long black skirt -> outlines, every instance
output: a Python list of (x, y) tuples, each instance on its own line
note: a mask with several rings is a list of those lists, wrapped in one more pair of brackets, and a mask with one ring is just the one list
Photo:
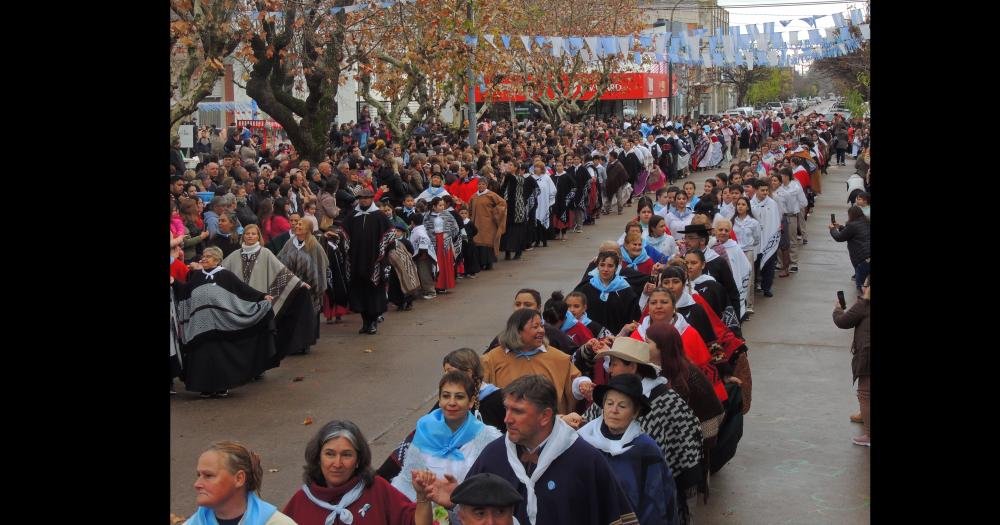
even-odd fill
[(183, 359), (184, 367), (182, 378), (188, 391), (197, 392), (215, 392), (229, 389), (251, 382), (255, 376), (268, 369), (276, 353), (273, 314), (269, 313), (266, 317), (254, 327), (234, 332), (224, 332), (214, 331), (201, 334), (183, 349)]
[(483, 246), (475, 245), (474, 249), (476, 253), (477, 262), (480, 264), (480, 268), (484, 268), (487, 266), (497, 262), (497, 258), (495, 254), (492, 246)]
[(501, 250), (507, 252), (519, 252), (524, 250), (528, 242), (528, 222), (522, 223), (514, 223), (508, 224), (507, 228), (501, 239)]
[(275, 357), (269, 369), (279, 366), (280, 360), (286, 355), (300, 353), (317, 342), (318, 337), (319, 317), (313, 306), (310, 291), (304, 288), (299, 288), (292, 293), (283, 306), (279, 316), (276, 320), (277, 332), (275, 339), (277, 350)]

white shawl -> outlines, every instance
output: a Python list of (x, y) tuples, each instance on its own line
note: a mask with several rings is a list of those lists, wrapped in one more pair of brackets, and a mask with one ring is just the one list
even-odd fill
[(525, 485), (527, 493), (526, 511), (528, 516), (528, 520), (531, 525), (535, 524), (538, 508), (538, 503), (535, 491), (535, 483), (540, 479), (552, 462), (570, 447), (579, 436), (572, 428), (559, 417), (555, 417), (553, 430), (547, 439), (539, 457), (538, 462), (531, 476), (527, 476), (525, 469), (518, 456), (515, 445), (505, 433), (504, 440), (507, 451), (508, 462), (518, 480)]
[(780, 239), (781, 211), (779, 210), (778, 205), (774, 200), (768, 197), (762, 202), (755, 197), (751, 201), (752, 209), (754, 216), (760, 224), (762, 233), (759, 253), (762, 254), (761, 265), (772, 257), (777, 252)]
[(633, 419), (619, 440), (611, 440), (604, 436), (600, 428), (603, 421), (603, 415), (598, 417), (579, 429), (578, 433), (581, 438), (594, 447), (613, 456), (617, 456), (625, 452), (631, 448), (631, 443), (643, 433), (639, 423)]

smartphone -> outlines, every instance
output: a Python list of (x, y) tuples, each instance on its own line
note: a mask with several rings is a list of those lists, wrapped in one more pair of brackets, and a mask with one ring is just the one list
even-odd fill
[(661, 287), (663, 274), (658, 272), (649, 276), (649, 282), (653, 284), (656, 287)]
[(845, 296), (843, 291), (838, 291), (837, 294), (838, 299), (842, 309), (846, 309), (846, 303)]
[(835, 215), (834, 213), (831, 213), (831, 224), (836, 224), (836, 220)]

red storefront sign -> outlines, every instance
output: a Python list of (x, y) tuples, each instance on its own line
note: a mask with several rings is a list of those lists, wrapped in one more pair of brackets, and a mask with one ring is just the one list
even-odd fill
[[(666, 98), (668, 96), (667, 81), (668, 75), (661, 73), (623, 73), (612, 75), (612, 82), (606, 91), (601, 95), (600, 100), (634, 100)], [(526, 99), (524, 95), (514, 94), (508, 89), (504, 89), (504, 85), (511, 85), (509, 80), (500, 85), (490, 98), (494, 102), (524, 102)], [(483, 103), (487, 98), (477, 85), (476, 90), (476, 103)], [(590, 89), (583, 92), (580, 100), (589, 100), (596, 94), (596, 90)], [(676, 94), (676, 77), (674, 81)], [(551, 89), (549, 95), (553, 95)]]

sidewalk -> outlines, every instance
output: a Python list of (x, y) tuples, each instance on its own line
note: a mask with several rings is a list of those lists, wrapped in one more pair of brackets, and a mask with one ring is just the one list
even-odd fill
[(870, 449), (853, 445), (850, 438), (861, 434), (861, 425), (849, 422), (848, 416), (859, 411), (850, 370), (852, 331), (838, 329), (831, 320), (837, 290), (843, 290), (850, 306), (856, 297), (846, 244), (835, 242), (828, 233), (829, 213), (835, 213), (842, 224), (846, 219), (847, 201), (846, 180), (853, 171), (853, 161), (846, 167), (831, 166), (807, 226), (809, 243), (800, 250), (800, 271), (792, 276), (775, 280), (773, 299), (757, 294), (754, 317), (742, 327), (748, 342), (754, 389), (751, 410), (744, 418), (744, 433), (735, 457), (711, 480), (711, 495), (708, 505), (697, 503), (691, 506), (696, 524), (869, 524), (870, 484)]

